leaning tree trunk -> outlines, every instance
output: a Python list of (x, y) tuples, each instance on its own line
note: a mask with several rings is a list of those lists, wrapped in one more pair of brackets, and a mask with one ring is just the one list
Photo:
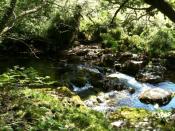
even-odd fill
[(9, 7), (6, 9), (2, 18), (0, 21), (0, 34), (1, 36), (4, 29), (8, 23), (13, 14), (17, 1), (18, 0), (11, 0), (10, 3)]
[(155, 8), (156, 8), (169, 18), (169, 19), (175, 23), (175, 11), (171, 5), (167, 2), (164, 0), (144, 0), (146, 3), (154, 7)]

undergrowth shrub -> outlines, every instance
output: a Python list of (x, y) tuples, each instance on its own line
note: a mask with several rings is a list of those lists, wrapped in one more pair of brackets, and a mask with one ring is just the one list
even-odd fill
[(173, 36), (173, 32), (169, 30), (165, 29), (162, 29), (158, 31), (154, 34), (149, 37), (149, 40), (147, 44), (148, 44), (149, 48), (149, 53), (153, 55), (164, 55), (165, 53), (173, 48), (175, 44), (175, 37)]
[(0, 87), (10, 87), (14, 88), (23, 87), (34, 87), (32, 86), (39, 87), (50, 86), (54, 86), (58, 85), (58, 82), (51, 80), (52, 79), (48, 76), (40, 76), (38, 72), (34, 69), (30, 67), (31, 68), (27, 68), (16, 66), (15, 65), (13, 69), (10, 69), (6, 72), (0, 75)]
[(101, 34), (103, 45), (104, 43), (104, 47), (110, 48), (113, 47), (111, 48), (116, 48), (118, 43), (117, 42), (112, 36), (111, 34), (107, 33), (105, 34)]

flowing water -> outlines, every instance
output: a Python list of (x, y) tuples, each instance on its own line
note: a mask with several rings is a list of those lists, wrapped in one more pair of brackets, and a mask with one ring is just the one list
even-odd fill
[[(131, 97), (128, 98), (120, 101), (121, 106), (128, 106), (132, 107), (143, 108), (151, 110), (153, 110), (155, 109), (153, 105), (149, 104), (147, 104), (141, 103), (139, 99), (138, 98), (139, 94), (143, 91), (147, 89), (154, 88), (158, 87), (171, 92), (175, 93), (175, 83), (168, 81), (163, 82), (153, 85), (154, 84), (145, 83), (141, 83), (137, 81), (136, 81), (134, 77), (131, 77), (125, 74), (119, 73), (115, 73), (109, 76), (112, 77), (116, 77), (122, 82), (126, 85), (135, 89), (135, 93), (129, 96)], [(160, 108), (168, 110), (170, 109), (174, 109), (175, 107), (175, 98), (173, 98), (167, 105), (160, 107)]]
[[(107, 99), (111, 99), (113, 100), (112, 105), (111, 103), (109, 107), (106, 103), (102, 103), (95, 107), (96, 106), (92, 107), (97, 110), (102, 110), (116, 108), (122, 106), (126, 106), (139, 108), (143, 108), (151, 110), (155, 110), (154, 105), (141, 103), (139, 99), (138, 98), (139, 93), (144, 90), (150, 88), (159, 87), (170, 91), (175, 92), (175, 74), (174, 76), (175, 71), (170, 71), (172, 72), (168, 72), (165, 79), (167, 81), (154, 85), (147, 83), (141, 83), (135, 80), (135, 78), (127, 75), (119, 73), (118, 76), (121, 82), (128, 86), (134, 88), (136, 93), (132, 94), (131, 94), (127, 92), (119, 91), (111, 91), (103, 94), (110, 97)], [(32, 67), (40, 72), (40, 74), (44, 75), (48, 75), (52, 77), (53, 79), (57, 80), (61, 80), (65, 79), (65, 75), (62, 74), (66, 74), (72, 76), (70, 77), (75, 77), (76, 73), (75, 69), (84, 67), (93, 72), (99, 72), (100, 66), (99, 69), (91, 67), (86, 64), (81, 65), (78, 63), (68, 63), (64, 60), (53, 59), (47, 58), (40, 58), (40, 59), (25, 57), (1, 57), (0, 60), (0, 73), (6, 72), (5, 71), (9, 68), (11, 68), (16, 65), (27, 67)], [(79, 88), (78, 86), (72, 85), (73, 89), (71, 89), (81, 95), (82, 94), (86, 94), (91, 95), (89, 94), (93, 93), (88, 91), (92, 91), (94, 87), (90, 84), (92, 83), (87, 82), (84, 87)], [(167, 110), (175, 108), (175, 98), (173, 98), (170, 102), (170, 103), (160, 108)]]

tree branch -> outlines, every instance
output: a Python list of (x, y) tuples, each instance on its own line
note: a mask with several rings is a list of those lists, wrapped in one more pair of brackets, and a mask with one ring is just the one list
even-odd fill
[(147, 10), (151, 7), (139, 8), (127, 6), (124, 7), (135, 10)]
[(10, 37), (6, 37), (12, 40), (18, 41), (22, 43), (28, 48), (35, 58), (39, 59), (39, 58), (36, 54), (35, 49), (34, 49), (29, 45), (21, 38)]
[(151, 5), (155, 8), (156, 8), (166, 16), (173, 22), (175, 23), (175, 11), (171, 5), (167, 2), (164, 0), (144, 0), (147, 4)]
[(2, 30), (0, 32), (0, 36), (1, 36), (10, 30), (15, 24), (15, 22), (16, 22), (21, 19), (27, 15), (33, 14), (34, 13), (40, 10), (45, 7), (45, 6), (49, 3), (45, 2), (44, 3), (40, 5), (35, 7), (32, 9), (27, 10), (22, 12), (22, 13), (17, 16), (16, 15), (13, 11), (11, 15), (12, 17), (13, 13), (15, 17), (14, 18), (10, 23), (12, 24), (8, 25), (6, 24), (10, 22), (9, 21), (7, 22), (6, 20), (6, 23)]
[(115, 12), (113, 17), (110, 23), (111, 26), (113, 24), (116, 17), (119, 12), (125, 5), (129, 0), (125, 0)]
[(10, 19), (13, 14), (17, 1), (18, 0), (11, 0), (10, 3), (9, 7), (7, 8), (1, 20), (0, 21), (0, 35), (4, 29), (5, 28), (7, 23), (8, 23)]
[(36, 12), (40, 10), (46, 6), (48, 4), (46, 3), (43, 4), (38, 6), (33, 8), (33, 9), (28, 10), (24, 11), (16, 17), (16, 21), (17, 20), (25, 16)]

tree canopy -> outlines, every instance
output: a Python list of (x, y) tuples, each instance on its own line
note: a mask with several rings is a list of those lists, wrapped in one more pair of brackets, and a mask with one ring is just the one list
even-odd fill
[[(64, 47), (64, 43), (72, 43), (77, 37), (79, 31), (84, 32), (85, 30), (87, 39), (93, 39), (93, 37), (100, 38), (101, 29), (100, 25), (105, 25), (106, 27), (110, 27), (115, 28), (114, 25), (121, 24), (123, 29), (127, 31), (128, 35), (135, 28), (133, 22), (136, 22), (137, 24), (142, 21), (142, 27), (147, 22), (148, 24), (158, 24), (158, 22), (156, 23), (156, 19), (159, 18), (159, 11), (165, 16), (169, 18), (174, 24), (175, 20), (175, 9), (174, 11), (175, 4), (174, 0), (136, 0), (98, 0), (94, 1), (90, 0), (89, 1), (65, 0), (62, 1), (46, 0), (33, 1), (29, 0), (24, 1), (12, 0), (2, 0), (0, 3), (0, 35), (1, 39), (4, 38), (11, 37), (12, 39), (17, 37), (18, 39), (30, 37), (41, 37), (49, 41), (53, 41), (50, 43), (56, 43), (57, 46), (57, 41), (63, 41), (58, 44)], [(164, 25), (168, 22), (164, 21)], [(88, 35), (87, 31), (88, 32), (92, 35)], [(172, 25), (171, 23), (168, 25)]]

